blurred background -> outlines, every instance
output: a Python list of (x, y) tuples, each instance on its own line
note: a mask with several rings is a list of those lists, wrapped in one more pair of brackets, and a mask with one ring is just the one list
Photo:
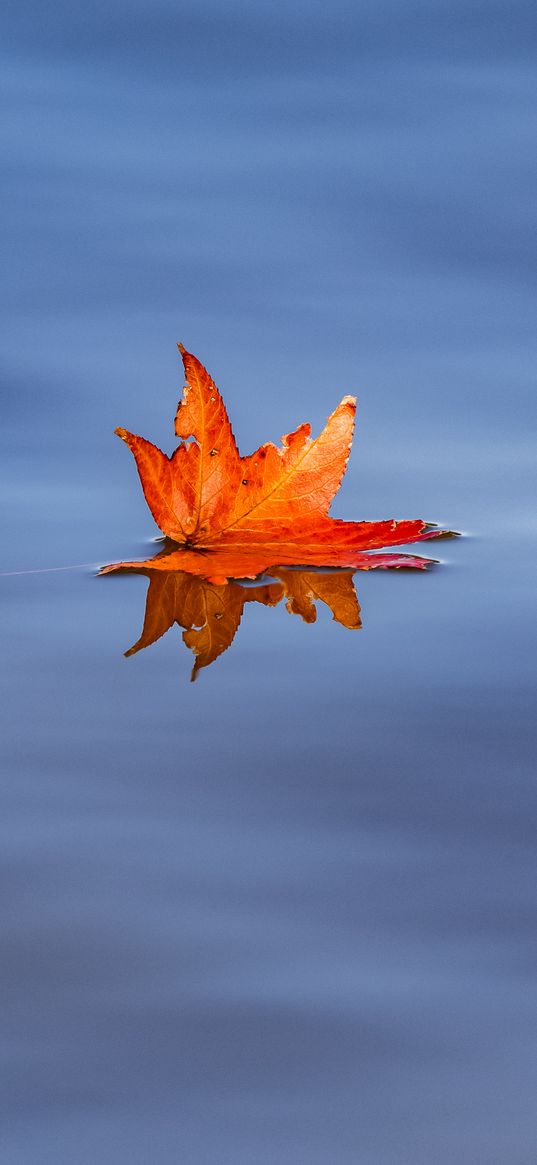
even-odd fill
[[(3, 804), (1, 832), (4, 1153), (10, 1165), (38, 1162), (273, 1165), (530, 1165), (537, 1134), (534, 647), (535, 450), (535, 8), (524, 0), (370, 0), (331, 4), (97, 1), (88, 6), (7, 2), (2, 16), (2, 434)], [(349, 518), (423, 517), (465, 532), (467, 538), (441, 546), (442, 566), (424, 576), (357, 576), (365, 628), (356, 634), (333, 625), (326, 610), (311, 628), (286, 613), (249, 606), (232, 649), (189, 687), (190, 661), (177, 632), (128, 662), (121, 657), (140, 632), (146, 583), (140, 578), (94, 580), (94, 566), (150, 553), (155, 530), (128, 454), (112, 432), (120, 424), (172, 451), (174, 411), (182, 384), (177, 339), (203, 359), (223, 392), (242, 453), (309, 420), (317, 430), (344, 392), (359, 395), (358, 436), (334, 515)]]

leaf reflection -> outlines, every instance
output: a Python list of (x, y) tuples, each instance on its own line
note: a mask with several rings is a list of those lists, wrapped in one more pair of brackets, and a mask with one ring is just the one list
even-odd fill
[(246, 603), (256, 603), (272, 608), (285, 599), (288, 612), (299, 616), (308, 624), (316, 621), (316, 602), (323, 602), (331, 610), (334, 620), (352, 631), (361, 627), (360, 608), (353, 582), (353, 570), (326, 573), (288, 568), (279, 568), (271, 570), (271, 580), (253, 585), (236, 581), (218, 584), (183, 571), (163, 572), (144, 569), (138, 571), (149, 579), (143, 628), (139, 639), (125, 654), (130, 656), (156, 642), (176, 623), (183, 631), (182, 637), (185, 644), (194, 654), (195, 660), (191, 678), (195, 679), (200, 670), (212, 663), (233, 643)]

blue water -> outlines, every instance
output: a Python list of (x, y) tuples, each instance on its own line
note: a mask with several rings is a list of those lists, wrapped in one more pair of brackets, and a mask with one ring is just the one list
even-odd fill
[[(2, 601), (1, 1040), (3, 1159), (11, 1165), (432, 1165), (534, 1165), (537, 1141), (535, 665), (535, 200), (536, 196), (534, 6), (523, 2), (314, 4), (127, 4), (80, 6), (9, 5), (0, 53), (3, 67), (3, 307), (2, 571), (0, 583)], [(155, 533), (128, 452), (112, 434), (118, 424), (173, 449), (173, 417), (182, 381), (174, 342), (181, 340), (206, 363), (223, 391), (243, 453), (309, 419), (317, 430), (345, 391), (359, 396), (358, 430), (349, 470), (332, 512), (344, 518), (420, 517), (459, 529), (466, 537), (430, 548), (443, 562), (429, 574), (357, 574), (363, 628), (348, 632), (321, 605), (313, 627), (284, 610), (249, 604), (232, 648), (190, 684), (191, 659), (177, 629), (130, 660), (122, 657), (141, 632), (147, 583), (140, 577), (94, 578), (99, 564), (153, 553)]]

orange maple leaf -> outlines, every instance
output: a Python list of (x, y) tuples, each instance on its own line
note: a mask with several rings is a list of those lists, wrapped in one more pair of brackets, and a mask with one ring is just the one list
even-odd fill
[(147, 562), (117, 563), (103, 570), (148, 567), (159, 570), (182, 570), (221, 584), (230, 578), (253, 577), (270, 567), (293, 565), (369, 569), (374, 566), (425, 566), (426, 560), (401, 561), (402, 556), (372, 556), (368, 551), (409, 543), (440, 535), (423, 521), (345, 522), (328, 517), (329, 508), (344, 475), (352, 443), (356, 398), (345, 395), (316, 440), (311, 438), (309, 424), (301, 424), (294, 432), (283, 437), (280, 449), (269, 442), (247, 457), (240, 456), (220, 393), (203, 365), (180, 345), (186, 376), (184, 395), (177, 409), (174, 432), (182, 440), (170, 458), (147, 440), (118, 427), (117, 432), (134, 454), (145, 498), (157, 525), (170, 542), (162, 554)]

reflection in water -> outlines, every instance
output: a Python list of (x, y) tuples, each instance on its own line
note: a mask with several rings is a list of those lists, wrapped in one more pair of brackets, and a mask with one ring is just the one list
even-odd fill
[[(334, 620), (350, 630), (361, 627), (360, 608), (352, 579), (356, 570), (387, 569), (426, 570), (435, 560), (404, 553), (355, 552), (352, 568), (331, 570), (313, 566), (300, 566), (292, 561), (286, 565), (270, 566), (267, 574), (263, 574), (258, 549), (245, 547), (231, 553), (218, 547), (208, 552), (182, 547), (166, 538), (162, 549), (150, 559), (112, 564), (101, 569), (100, 574), (127, 572), (146, 575), (149, 579), (144, 624), (140, 638), (126, 654), (131, 655), (160, 639), (175, 623), (183, 629), (183, 641), (196, 657), (191, 679), (195, 679), (200, 669), (210, 664), (232, 644), (247, 601), (273, 607), (285, 598), (287, 610), (311, 624), (316, 620), (316, 601), (324, 602), (332, 612)], [(380, 525), (394, 527), (393, 522)], [(441, 536), (452, 536), (446, 530)]]
[(140, 570), (149, 580), (143, 629), (140, 638), (125, 654), (129, 656), (159, 640), (175, 623), (183, 629), (183, 641), (196, 657), (191, 678), (195, 679), (200, 669), (209, 665), (232, 644), (246, 603), (256, 602), (272, 608), (285, 598), (288, 612), (301, 616), (306, 623), (313, 623), (316, 619), (315, 601), (322, 601), (329, 607), (335, 620), (348, 629), (354, 630), (361, 626), (360, 608), (353, 582), (353, 571), (323, 572), (279, 567), (271, 571), (272, 580), (253, 585), (232, 581), (220, 585), (182, 571), (160, 571)]

